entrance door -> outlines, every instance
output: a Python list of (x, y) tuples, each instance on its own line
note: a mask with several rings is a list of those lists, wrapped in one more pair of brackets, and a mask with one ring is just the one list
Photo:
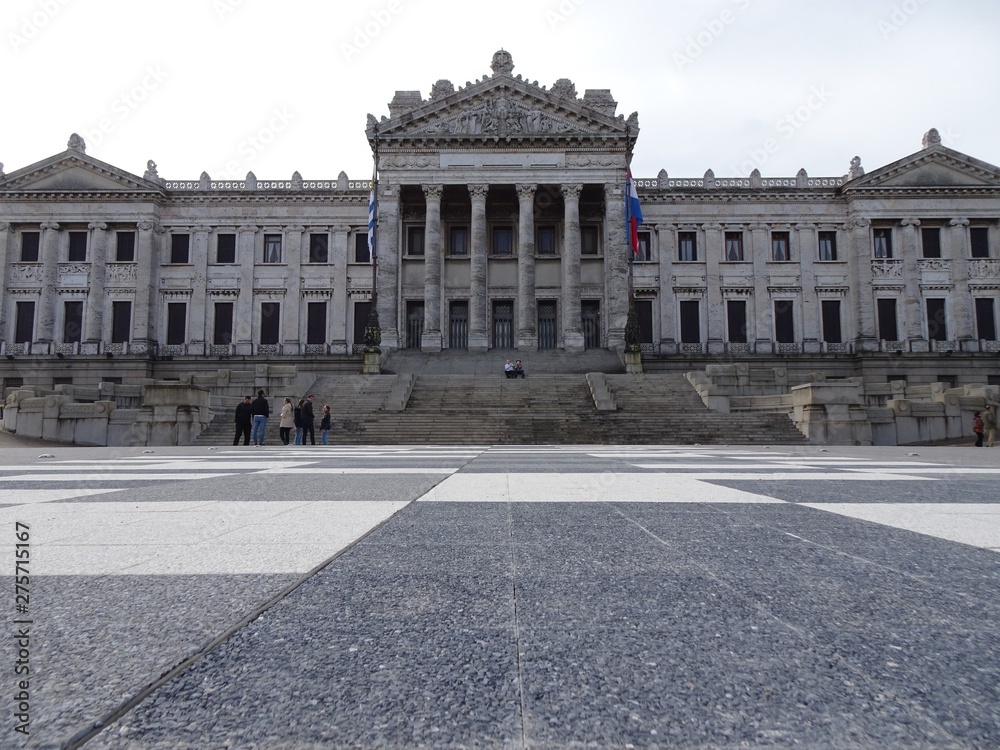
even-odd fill
[(493, 301), (493, 308), (492, 325), (493, 331), (493, 347), (502, 349), (507, 348), (513, 348), (513, 301)]
[(556, 301), (538, 301), (538, 349), (553, 349), (557, 347)]
[(468, 301), (454, 301), (450, 303), (449, 314), (449, 346), (453, 349), (468, 349)]
[(653, 323), (652, 300), (637, 300), (635, 304), (636, 321), (639, 329), (639, 344), (648, 344), (653, 342)]
[(583, 300), (581, 304), (582, 322), (585, 348), (589, 349), (594, 348), (600, 348), (601, 343), (600, 324), (600, 302), (596, 300)]
[(359, 301), (354, 303), (354, 316), (353, 343), (353, 347), (363, 346), (365, 342), (365, 333), (371, 310), (371, 301)]
[(407, 301), (407, 311), (406, 348), (417, 349), (421, 348), (421, 343), (424, 321), (424, 305), (422, 301)]

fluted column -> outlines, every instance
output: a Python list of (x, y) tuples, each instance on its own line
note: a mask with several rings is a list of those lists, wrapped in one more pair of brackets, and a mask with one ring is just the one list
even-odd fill
[[(726, 311), (720, 283), (712, 283), (708, 280), (722, 279), (722, 260), (725, 256), (724, 239), (724, 228), (720, 223), (704, 224), (701, 232), (696, 235), (699, 258), (704, 258), (705, 267), (709, 351), (719, 346), (718, 342), (726, 342)], [(681, 339), (679, 325), (679, 304), (675, 296), (663, 301), (671, 315), (670, 326), (664, 329), (669, 335), (670, 342), (679, 345)], [(748, 300), (747, 309), (746, 333), (748, 342), (753, 343), (755, 338), (753, 328), (756, 317), (753, 309), (755, 301), (752, 295)], [(678, 263), (674, 268), (674, 273), (686, 270), (686, 264)], [(685, 231), (694, 231), (694, 227), (680, 227)], [(713, 310), (719, 311), (718, 315), (713, 315)], [(671, 257), (676, 260), (676, 253)]]
[(206, 343), (209, 339), (207, 328), (206, 304), (210, 227), (206, 225), (198, 225), (193, 228), (190, 260), (192, 264), (192, 292), (190, 300), (189, 323), (187, 338), (187, 352), (202, 355), (207, 353)]
[(285, 250), (283, 259), (286, 265), (286, 280), (285, 309), (282, 316), (282, 354), (304, 354), (306, 315), (305, 301), (301, 293), (301, 265), (303, 255), (306, 251), (303, 246), (304, 226), (285, 226), (282, 240)]
[(399, 270), (400, 258), (399, 235), (399, 199), (398, 188), (383, 182), (379, 184), (377, 243), (376, 249), (377, 295), (377, 306), (382, 339), (382, 347), (384, 351), (392, 351), (400, 348), (400, 311)]
[(42, 284), (36, 331), (36, 342), (50, 344), (54, 341), (54, 330), (57, 280), (58, 276), (58, 263), (60, 255), (60, 225), (55, 222), (42, 222), (40, 226), (42, 230), (41, 245), (42, 259), (41, 280)]
[(581, 295), (581, 250), (579, 208), (579, 199), (582, 189), (581, 184), (569, 184), (560, 186), (564, 201), (564, 219), (565, 243), (562, 261), (563, 300), (562, 331), (564, 348), (569, 351), (580, 351), (584, 349), (584, 340), (582, 328)]
[(869, 233), (870, 219), (863, 217), (852, 217), (848, 223), (849, 231), (847, 235), (849, 244), (845, 255), (849, 261), (855, 302), (856, 336), (855, 342), (857, 351), (877, 351), (879, 347), (876, 327), (874, 293), (872, 289), (872, 257)]
[(534, 201), (537, 184), (520, 184), (516, 186), (519, 208), (518, 237), (518, 326), (517, 347), (527, 349), (538, 348), (535, 279), (535, 242)]
[(347, 343), (348, 298), (347, 294), (348, 282), (347, 277), (349, 257), (353, 258), (354, 245), (349, 243), (350, 226), (343, 224), (332, 226), (332, 241), (328, 261), (332, 266), (332, 286), (328, 312), (327, 341), (331, 344), (330, 353), (348, 354)]
[[(626, 225), (624, 201), (621, 194), (620, 184), (606, 184), (605, 189), (605, 223), (604, 232), (607, 242), (604, 254), (607, 309), (604, 317), (607, 334), (606, 342), (609, 349), (623, 350), (625, 345), (625, 329), (628, 317), (629, 297), (629, 265), (634, 259), (634, 252), (626, 237)], [(613, 195), (618, 188), (618, 196)]]
[(6, 342), (8, 329), (7, 322), (11, 311), (7, 310), (7, 291), (9, 272), (8, 274), (9, 265), (13, 251), (13, 244), (14, 230), (8, 222), (0, 221), (0, 342)]
[(774, 321), (774, 304), (769, 291), (770, 277), (768, 263), (771, 257), (768, 239), (768, 226), (763, 224), (752, 224), (750, 228), (748, 240), (744, 249), (744, 259), (751, 261), (754, 287), (755, 350), (759, 353), (769, 353), (775, 350)]
[(91, 233), (90, 240), (91, 270), (90, 275), (90, 291), (86, 307), (85, 329), (82, 338), (83, 344), (92, 350), (88, 353), (96, 354), (102, 338), (105, 300), (105, 277), (109, 235), (107, 223), (94, 221), (87, 225)]
[(489, 185), (468, 185), (471, 202), (470, 292), (468, 349), (474, 351), (483, 351), (489, 347), (488, 319), (488, 246), (486, 212), (486, 202)]
[(150, 317), (154, 307), (154, 296), (157, 292), (156, 276), (159, 265), (159, 254), (158, 249), (159, 237), (163, 230), (153, 220), (141, 220), (137, 225), (139, 232), (137, 254), (135, 295), (133, 309), (132, 339), (129, 344), (129, 351), (145, 354), (156, 341), (150, 325)]
[(920, 286), (921, 277), (918, 259), (920, 252), (920, 241), (919, 234), (920, 220), (916, 218), (904, 218), (901, 222), (901, 256), (903, 267), (903, 277), (905, 281), (903, 304), (903, 328), (900, 332), (901, 340), (917, 341), (922, 339), (922, 319), (924, 314)]
[(253, 332), (258, 312), (254, 310), (254, 272), (256, 256), (255, 240), (258, 229), (255, 225), (238, 226), (237, 243), (237, 257), (240, 264), (240, 282), (239, 293), (236, 301), (233, 339), (236, 354), (249, 355), (253, 353)]
[(974, 301), (969, 291), (969, 263), (971, 256), (968, 227), (971, 222), (966, 218), (952, 218), (943, 232), (945, 236), (945, 246), (942, 256), (950, 258), (950, 266), (952, 273), (952, 290), (966, 290), (963, 294), (953, 295), (948, 304), (953, 317), (953, 331), (949, 331), (949, 340), (975, 340)]
[(436, 352), (442, 349), (441, 318), (442, 296), (442, 268), (441, 207), (442, 185), (422, 185), (426, 201), (425, 232), (424, 282), (424, 327), (421, 343), (421, 350)]

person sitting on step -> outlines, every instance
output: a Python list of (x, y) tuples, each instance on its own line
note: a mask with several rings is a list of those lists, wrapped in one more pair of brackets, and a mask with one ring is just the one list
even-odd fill
[(504, 373), (507, 378), (511, 378), (515, 377), (514, 370), (514, 366), (511, 361), (507, 359), (504, 366)]
[(518, 377), (525, 378), (526, 376), (521, 360), (517, 359), (514, 364), (513, 369), (513, 377)]

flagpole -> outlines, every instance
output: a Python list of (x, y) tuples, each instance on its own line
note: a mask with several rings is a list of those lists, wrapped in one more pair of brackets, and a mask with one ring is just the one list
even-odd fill
[(364, 344), (365, 354), (380, 353), (381, 335), (381, 330), (378, 312), (378, 286), (377, 282), (378, 264), (377, 242), (378, 230), (378, 175), (379, 141), (378, 122), (373, 124), (374, 144), (373, 155), (374, 161), (370, 200), (369, 217), (370, 250), (372, 266), (372, 291), (369, 317), (365, 329)]

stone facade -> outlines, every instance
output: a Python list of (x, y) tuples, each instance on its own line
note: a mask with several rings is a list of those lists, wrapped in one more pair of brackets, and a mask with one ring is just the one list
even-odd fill
[(639, 130), (637, 113), (625, 118), (607, 89), (579, 94), (567, 78), (547, 87), (515, 75), (509, 53), (495, 54), (491, 74), (461, 87), (439, 80), (426, 99), (418, 92), (397, 91), (384, 117), (368, 116), (367, 136), (379, 162), (377, 264), (371, 262), (368, 241), (369, 179), (263, 180), (162, 179), (151, 160), (141, 177), (94, 158), (75, 134), (64, 152), (0, 177), (0, 338), (5, 386), (133, 380), (220, 367), (220, 360), (276, 361), (360, 370), (365, 327), (374, 298), (386, 353), (398, 348), (545, 349), (623, 348), (631, 295), (646, 366), (692, 368), (714, 361), (782, 359), (791, 370), (827, 370), (831, 376), (905, 376), (932, 383), (954, 369), (955, 381), (986, 382), (995, 371), (1000, 283), (1000, 169), (946, 147), (932, 129), (917, 152), (866, 174), (856, 157), (844, 176), (764, 178), (756, 170), (747, 178), (637, 177), (643, 215), (640, 256), (633, 257), (625, 236), (624, 181)]

